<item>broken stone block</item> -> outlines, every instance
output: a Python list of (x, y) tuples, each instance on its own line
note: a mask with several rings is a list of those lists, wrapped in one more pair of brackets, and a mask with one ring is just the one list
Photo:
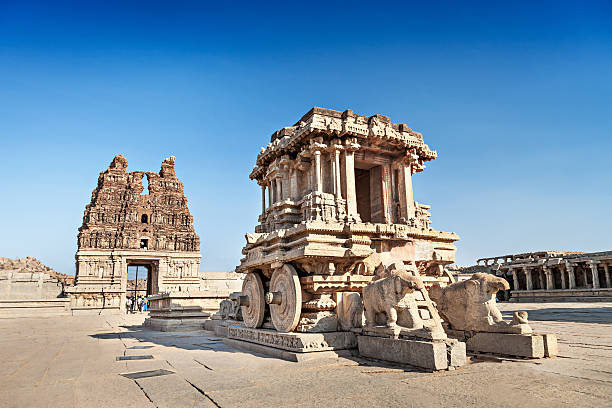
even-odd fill
[(558, 347), (556, 335), (552, 334), (543, 334), (544, 345), (544, 349), (545, 357), (556, 357), (558, 354)]
[(480, 352), (531, 358), (542, 358), (545, 356), (544, 335), (526, 334), (490, 333), (482, 332), (475, 334), (467, 339), (467, 350), (475, 352)]
[(448, 363), (449, 367), (459, 367), (463, 366), (467, 363), (466, 354), (466, 343), (459, 341), (455, 339), (447, 339), (445, 342), (447, 346), (447, 353)]
[(358, 342), (359, 354), (364, 357), (409, 365), (432, 370), (444, 370), (448, 368), (447, 353), (446, 343), (443, 341), (438, 341), (434, 342), (402, 339), (392, 339), (380, 337), (368, 336), (358, 336)]

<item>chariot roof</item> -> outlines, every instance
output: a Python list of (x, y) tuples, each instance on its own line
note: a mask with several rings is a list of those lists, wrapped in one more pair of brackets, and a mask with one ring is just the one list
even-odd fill
[(405, 124), (392, 123), (389, 117), (378, 114), (369, 117), (357, 114), (348, 109), (343, 112), (319, 107), (314, 107), (292, 126), (282, 128), (272, 134), (271, 139), (267, 146), (263, 147), (257, 157), (256, 165), (251, 178), (258, 173), (257, 169), (265, 166), (278, 157), (298, 152), (313, 139), (320, 136), (335, 137), (351, 137), (356, 139), (357, 143), (367, 142), (371, 144), (382, 143), (394, 145), (400, 153), (408, 151), (419, 156), (420, 160), (425, 161), (434, 160), (438, 154), (425, 144), (421, 133), (414, 131)]

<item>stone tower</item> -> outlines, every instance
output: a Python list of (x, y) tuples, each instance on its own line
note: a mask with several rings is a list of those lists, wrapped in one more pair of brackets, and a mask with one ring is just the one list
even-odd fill
[[(76, 285), (68, 290), (72, 298), (72, 309), (118, 309), (123, 307), (127, 285), (127, 268), (134, 265), (143, 266), (147, 271), (147, 294), (154, 294), (162, 292), (197, 290), (200, 286), (199, 268), (201, 256), (199, 238), (193, 227), (193, 218), (189, 212), (182, 184), (177, 177), (174, 168), (175, 156), (163, 160), (160, 173), (139, 171), (127, 172), (127, 160), (121, 155), (117, 155), (107, 169), (100, 173), (97, 186), (92, 193), (91, 202), (86, 206), (83, 219), (78, 235), (78, 250), (76, 254)], [(145, 176), (148, 183), (148, 192), (144, 188), (143, 181)]]

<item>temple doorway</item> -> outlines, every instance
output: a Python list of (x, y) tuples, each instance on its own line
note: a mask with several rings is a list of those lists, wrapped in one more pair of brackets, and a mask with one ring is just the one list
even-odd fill
[(368, 222), (379, 223), (384, 222), (383, 199), (381, 172), (381, 166), (359, 161), (355, 163), (355, 182), (357, 205), (357, 210), (363, 222)]
[(126, 290), (128, 296), (149, 296), (158, 293), (158, 261), (154, 260), (127, 260), (127, 278), (128, 282)]

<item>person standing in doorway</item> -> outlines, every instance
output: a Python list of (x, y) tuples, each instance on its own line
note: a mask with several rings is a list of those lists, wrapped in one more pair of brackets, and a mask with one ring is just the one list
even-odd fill
[(131, 311), (132, 306), (132, 302), (130, 297), (126, 297), (126, 314), (129, 314)]

